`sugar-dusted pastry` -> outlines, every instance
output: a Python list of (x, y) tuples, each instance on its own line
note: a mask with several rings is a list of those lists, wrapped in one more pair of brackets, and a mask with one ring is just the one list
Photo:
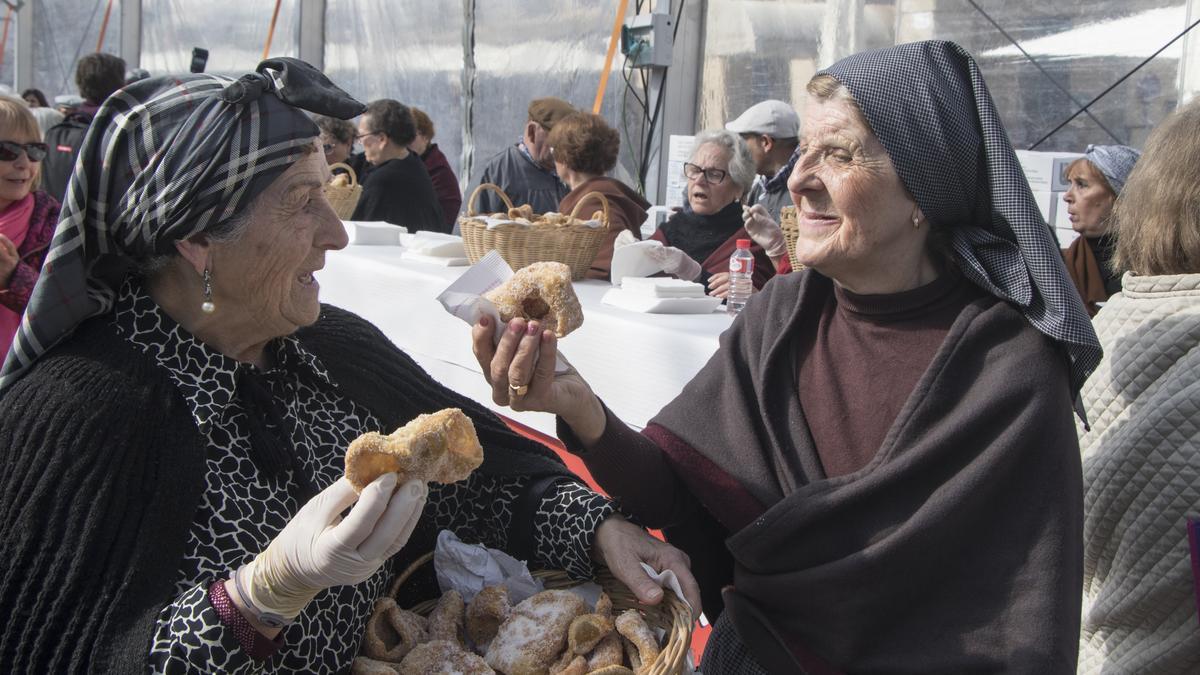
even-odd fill
[(568, 627), (573, 619), (587, 611), (585, 603), (576, 595), (568, 591), (558, 590), (548, 590), (536, 594), (516, 605), (508, 619), (501, 625), (486, 654), (486, 661), (491, 667), (508, 675), (545, 675), (549, 667), (557, 661), (565, 647)]
[(623, 665), (612, 665), (589, 671), (589, 675), (635, 675), (635, 671)]
[(401, 661), (399, 670), (402, 675), (494, 675), (495, 671), (485, 663), (483, 659), (476, 655), (465, 651), (452, 642), (443, 640), (436, 640), (419, 645)]
[[(615, 629), (637, 649), (639, 660), (642, 665), (649, 665), (658, 657), (660, 649), (657, 639), (639, 612), (634, 609), (628, 609), (615, 619)], [(635, 670), (639, 669), (635, 666)]]
[(430, 414), (422, 414), (388, 436), (373, 432), (369, 432), (352, 441), (346, 454), (346, 476), (354, 487), (359, 492), (379, 476), (389, 472), (398, 472), (398, 486), (415, 479), (427, 482), (452, 483), (463, 480), (483, 462), (483, 451), (471, 420), (458, 408), (449, 408)]
[(568, 649), (576, 655), (585, 655), (592, 651), (602, 639), (613, 632), (614, 628), (613, 620), (607, 616), (592, 613), (579, 616), (572, 620), (568, 630)]
[(463, 598), (457, 590), (451, 589), (443, 594), (439, 600), (434, 610), (430, 613), (428, 623), (428, 633), (430, 641), (443, 640), (453, 642), (461, 648), (465, 648), (463, 641), (463, 621), (465, 609)]
[(557, 662), (551, 665), (548, 671), (548, 675), (586, 675), (589, 671), (587, 660), (582, 656), (576, 655), (567, 650)]
[(478, 653), (485, 653), (501, 624), (511, 614), (512, 608), (509, 602), (507, 588), (498, 585), (485, 587), (473, 598), (466, 608), (465, 627), (467, 635)]
[(414, 613), (399, 608), (392, 598), (384, 597), (376, 602), (371, 616), (368, 620), (362, 645), (362, 654), (368, 658), (384, 661), (398, 662), (418, 644), (427, 640), (425, 618)]
[(624, 651), (621, 637), (617, 632), (612, 632), (603, 638), (596, 646), (588, 657), (588, 672), (614, 665), (622, 665), (624, 661)]
[(507, 213), (508, 218), (514, 219), (524, 219), (530, 221), (534, 221), (534, 214), (532, 206), (528, 204), (527, 204), (509, 209)]
[(612, 600), (611, 599), (606, 592), (601, 591), (601, 592), (595, 606), (595, 613), (612, 618), (614, 612)]
[(623, 636), (620, 639), (622, 647), (631, 669), (635, 672), (641, 671), (642, 667), (642, 663), (638, 649), (632, 642)]
[(572, 285), (570, 268), (566, 264), (555, 262), (536, 262), (517, 271), (503, 284), (483, 295), (494, 304), (504, 324), (514, 318), (539, 321), (561, 339), (584, 323), (582, 309)]
[(360, 656), (352, 660), (351, 669), (351, 675), (400, 675), (399, 665), (366, 657)]

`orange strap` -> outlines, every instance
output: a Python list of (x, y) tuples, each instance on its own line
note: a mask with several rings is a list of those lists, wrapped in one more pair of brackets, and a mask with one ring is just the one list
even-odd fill
[(0, 65), (3, 64), (9, 28), (11, 21), (11, 17), (13, 10), (11, 4), (7, 8), (3, 22), (3, 31), (1, 36), (0, 34)]
[(270, 24), (268, 33), (264, 47), (262, 58), (264, 61), (268, 58), (271, 45), (282, 0), (276, 0), (275, 6)]
[(602, 103), (620, 34), (628, 4), (628, 0), (620, 0), (618, 7), (611, 34), (603, 69), (601, 73), (601, 77), (592, 110), (593, 114), (600, 114)]
[(106, 33), (107, 26), (109, 22), (113, 4), (113, 0), (108, 0), (105, 13), (100, 30), (96, 50), (94, 51), (101, 52)]

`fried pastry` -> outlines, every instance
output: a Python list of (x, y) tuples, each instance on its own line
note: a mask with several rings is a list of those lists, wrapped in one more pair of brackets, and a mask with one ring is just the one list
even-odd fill
[(351, 668), (351, 675), (396, 675), (400, 674), (399, 665), (365, 657), (359, 656), (352, 661)]
[(532, 206), (528, 204), (527, 204), (509, 209), (507, 213), (508, 218), (513, 219), (524, 219), (530, 221), (534, 220), (534, 214)]
[(601, 591), (595, 606), (595, 613), (604, 616), (611, 618), (613, 615), (613, 604), (611, 599), (606, 592)]
[(508, 675), (544, 675), (550, 666), (555, 663), (565, 648), (567, 630), (572, 620), (587, 611), (587, 607), (579, 597), (569, 591), (557, 590), (548, 590), (536, 594), (515, 606), (509, 618), (501, 625), (486, 654), (486, 661), (491, 667)]
[(513, 276), (502, 285), (488, 292), (484, 296), (494, 304), (504, 324), (515, 318), (539, 321), (561, 339), (584, 323), (582, 309), (571, 283), (571, 270), (566, 264), (554, 262), (536, 262), (515, 272)]
[(602, 638), (588, 657), (588, 672), (610, 666), (623, 664), (624, 651), (621, 636), (615, 631)]
[(472, 422), (462, 411), (456, 408), (449, 408), (430, 414), (422, 414), (387, 437), (374, 431), (364, 434), (352, 442), (346, 454), (346, 476), (358, 493), (378, 477), (389, 472), (398, 472), (397, 485), (416, 479), (426, 482), (453, 483), (464, 479), (483, 462), (483, 452)]
[(461, 594), (456, 590), (451, 589), (443, 594), (435, 608), (430, 614), (428, 622), (428, 634), (431, 641), (443, 640), (452, 642), (464, 649), (462, 630), (465, 607)]
[(503, 586), (489, 586), (483, 588), (466, 607), (465, 627), (467, 636), (478, 652), (485, 654), (501, 623), (511, 614), (512, 608), (509, 602), (507, 589)]
[[(616, 630), (636, 648), (641, 665), (649, 665), (658, 657), (660, 649), (657, 639), (639, 612), (634, 609), (628, 609), (615, 619)], [(639, 670), (636, 664), (634, 670)]]
[(587, 661), (583, 656), (575, 655), (568, 649), (557, 662), (550, 667), (548, 671), (549, 675), (585, 675), (589, 672)]
[(612, 665), (590, 671), (590, 675), (635, 675), (635, 671), (623, 665)]
[(450, 641), (434, 640), (420, 645), (407, 655), (400, 664), (399, 672), (403, 675), (494, 675), (495, 671), (477, 655), (466, 652)]
[(329, 184), (333, 186), (350, 186), (350, 180), (348, 174), (342, 173), (334, 175)]
[(613, 619), (599, 614), (584, 614), (573, 619), (568, 630), (568, 650), (577, 655), (585, 655), (592, 651), (602, 639), (613, 632), (614, 628)]
[(365, 657), (382, 661), (398, 662), (418, 644), (427, 640), (424, 618), (412, 612), (400, 609), (392, 598), (384, 597), (376, 601), (372, 615), (368, 620), (362, 645), (362, 652)]

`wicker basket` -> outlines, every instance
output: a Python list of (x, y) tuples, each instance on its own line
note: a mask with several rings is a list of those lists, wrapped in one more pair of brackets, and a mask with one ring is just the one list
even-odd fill
[[(665, 640), (658, 658), (638, 671), (639, 675), (674, 675), (682, 671), (690, 647), (693, 622), (691, 611), (686, 604), (670, 591), (664, 592), (664, 599), (658, 606), (646, 606), (639, 603), (631, 590), (612, 575), (607, 568), (601, 568), (596, 581), (610, 597), (615, 612), (635, 608), (641, 611), (648, 626), (666, 630)], [(561, 571), (534, 571), (533, 576), (541, 580), (547, 589), (565, 589), (580, 584)], [(431, 552), (419, 558), (394, 579), (388, 591), (389, 597), (395, 598), (401, 586), (418, 570), (434, 558)], [(437, 600), (430, 600), (409, 608), (414, 612), (427, 616), (436, 606)]]
[(795, 248), (798, 237), (798, 227), (796, 206), (786, 206), (781, 209), (780, 222), (780, 226), (783, 232), (787, 248), (788, 259), (792, 267), (793, 271), (800, 271), (806, 267), (798, 262), (795, 253)]
[(362, 187), (358, 182), (356, 172), (350, 165), (343, 163), (337, 163), (330, 166), (330, 169), (342, 168), (348, 172), (350, 183), (346, 185), (325, 184), (324, 189), (325, 195), (331, 206), (340, 219), (349, 220), (352, 216), (362, 193)]
[[(467, 257), (473, 265), (492, 250), (498, 251), (514, 272), (535, 262), (548, 261), (564, 263), (570, 267), (574, 281), (585, 277), (608, 232), (610, 220), (608, 200), (600, 192), (592, 192), (582, 196), (570, 215), (571, 223), (563, 225), (542, 224), (526, 225), (518, 223), (502, 224), (490, 230), (484, 222), (473, 217), (477, 215), (475, 207), (480, 190), (487, 189), (497, 193), (509, 209), (514, 208), (510, 199), (497, 185), (483, 182), (469, 196), (466, 216), (460, 217), (459, 222)], [(602, 205), (602, 228), (588, 227), (577, 217), (580, 207), (592, 197), (597, 197)]]

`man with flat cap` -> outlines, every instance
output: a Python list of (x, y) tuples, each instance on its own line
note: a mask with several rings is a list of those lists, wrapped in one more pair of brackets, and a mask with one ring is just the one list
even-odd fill
[(743, 211), (744, 225), (751, 238), (765, 249), (777, 268), (784, 265), (780, 272), (788, 271), (786, 243), (779, 225), (781, 208), (793, 204), (786, 184), (797, 158), (799, 116), (787, 102), (769, 99), (756, 104), (744, 111), (739, 117), (725, 125), (728, 130), (738, 134), (746, 141), (755, 164), (758, 176), (747, 197)]
[[(536, 214), (557, 211), (560, 201), (570, 190), (559, 179), (555, 172), (553, 158), (547, 139), (549, 132), (558, 121), (577, 110), (563, 99), (548, 97), (533, 100), (528, 107), (528, 118), (521, 140), (491, 158), (485, 166), (479, 182), (496, 184), (508, 195), (515, 205), (530, 204)], [(484, 190), (479, 194), (476, 210), (482, 213), (498, 212), (506, 208), (494, 192)]]

